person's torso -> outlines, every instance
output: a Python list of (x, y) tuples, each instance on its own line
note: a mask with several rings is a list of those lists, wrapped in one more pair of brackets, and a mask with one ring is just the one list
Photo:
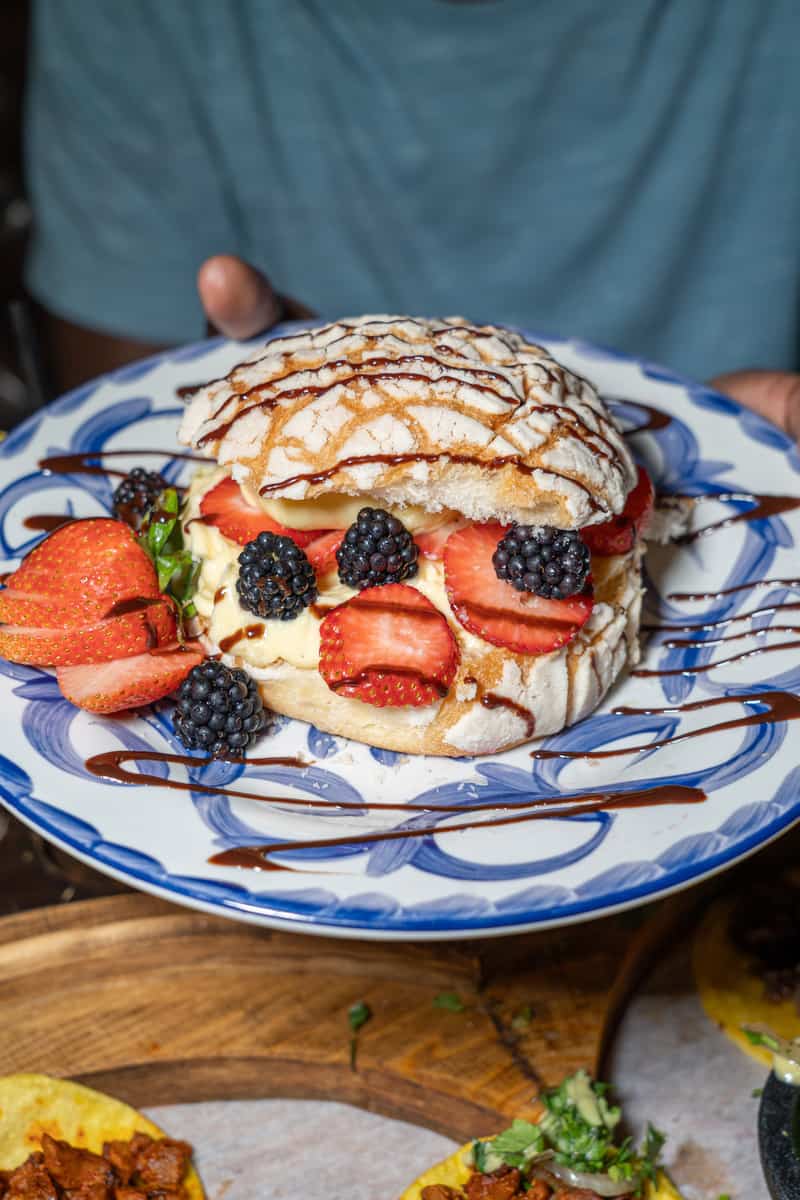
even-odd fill
[[(199, 108), (234, 244), (218, 246), (261, 264), (278, 286), (326, 315), (375, 311), (466, 315), (606, 342), (698, 375), (746, 365), (797, 366), (800, 167), (796, 146), (800, 74), (797, 68), (798, 14), (793, 0), (616, 0), (497, 0), (467, 4), (436, 0), (240, 0), (232, 4), (193, 0), (161, 10), (185, 51), (177, 65)], [(181, 15), (193, 31), (180, 42)]]

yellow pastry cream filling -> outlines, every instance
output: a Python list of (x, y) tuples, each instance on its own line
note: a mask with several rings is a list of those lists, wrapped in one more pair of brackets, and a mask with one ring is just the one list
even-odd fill
[[(238, 557), (244, 547), (226, 537), (214, 526), (204, 521), (198, 508), (204, 495), (230, 473), (224, 468), (201, 468), (194, 476), (186, 494), (183, 519), (186, 540), (193, 557), (201, 562), (194, 601), (208, 639), (224, 652), (259, 670), (281, 661), (299, 669), (315, 669), (319, 662), (319, 626), (327, 611), (358, 593), (340, 581), (335, 567), (317, 579), (318, 593), (316, 601), (291, 620), (263, 620), (240, 606), (236, 588)], [(364, 496), (328, 495), (306, 501), (256, 498), (248, 488), (241, 488), (249, 503), (289, 529), (346, 529), (369, 502)], [(442, 561), (419, 557), (417, 573), (406, 582), (423, 593), (450, 623), (456, 625), (446, 591)], [(390, 509), (412, 534), (441, 527), (447, 521), (460, 519), (459, 514), (450, 511), (431, 513), (416, 505)], [(597, 560), (593, 565), (595, 589), (602, 594), (605, 581), (628, 566), (629, 555)], [(458, 625), (458, 634), (465, 649), (472, 649), (479, 655), (488, 648), (485, 642)]]
[[(240, 606), (236, 589), (239, 555), (244, 547), (224, 536), (216, 527), (203, 521), (198, 508), (203, 496), (229, 473), (223, 469), (201, 469), (196, 473), (187, 492), (183, 518), (186, 540), (192, 554), (201, 564), (194, 601), (208, 638), (224, 652), (237, 656), (255, 668), (264, 668), (280, 660), (298, 668), (315, 669), (319, 661), (319, 624), (327, 611), (357, 594), (355, 590), (341, 583), (335, 567), (318, 579), (318, 599), (291, 621), (262, 620)], [(294, 529), (346, 529), (368, 502), (364, 497), (330, 495), (307, 501), (258, 500), (243, 489), (247, 499), (278, 523)], [(452, 615), (444, 584), (444, 572), (441, 562), (420, 558), (417, 574), (408, 582), (424, 594), (446, 617)], [(412, 534), (438, 527), (458, 514), (430, 513), (416, 505), (391, 510)]]

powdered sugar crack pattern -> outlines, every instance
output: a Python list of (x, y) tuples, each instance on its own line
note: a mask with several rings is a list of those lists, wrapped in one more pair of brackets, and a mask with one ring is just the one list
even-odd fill
[[(799, 625), (798, 510), (739, 522), (685, 546), (652, 547), (647, 558), (646, 623), (699, 627), (689, 637), (664, 631), (651, 634), (641, 665), (662, 674), (626, 678), (592, 717), (540, 745), (575, 757), (533, 758), (525, 747), (488, 759), (409, 758), (332, 737), (300, 722), (280, 719), (257, 753), (304, 758), (306, 768), (221, 762), (193, 767), (131, 760), (129, 766), (156, 777), (150, 784), (126, 785), (95, 778), (85, 768), (86, 757), (109, 749), (182, 751), (173, 732), (168, 704), (113, 722), (77, 710), (63, 699), (50, 671), (0, 662), (0, 691), (6, 730), (0, 749), (0, 801), (40, 834), (107, 873), (179, 903), (266, 925), (361, 937), (471, 937), (564, 923), (619, 909), (676, 889), (726, 866), (780, 833), (800, 817), (800, 778), (788, 720), (736, 721), (769, 708), (766, 696), (800, 693)], [(36, 463), (49, 454), (163, 450), (163, 461), (146, 460), (175, 482), (187, 479), (191, 464), (168, 456), (182, 411), (175, 388), (221, 376), (245, 356), (241, 345), (212, 340), (139, 363), (62, 398), (0, 443), (0, 573), (10, 573), (41, 535), (24, 524), (33, 514), (104, 515), (110, 510), (113, 482), (103, 475), (42, 473)], [(571, 369), (593, 380), (627, 430), (634, 455), (648, 466), (661, 492), (707, 497), (716, 493), (800, 495), (800, 459), (789, 438), (731, 401), (658, 368), (600, 348), (526, 334)], [(705, 802), (570, 813), (569, 796), (640, 791), (644, 784), (703, 789)], [(286, 845), (281, 871), (261, 872), (209, 865), (209, 858), (222, 849), (265, 843)], [(447, 833), (449, 826), (477, 821), (565, 797), (548, 819)], [(746, 499), (699, 503), (693, 519), (703, 525), (748, 509)], [(267, 803), (218, 794), (226, 788), (329, 803), (329, 808)], [(358, 843), (360, 834), (426, 829), (422, 836)], [(334, 838), (342, 843), (290, 851), (292, 842)], [(167, 790), (156, 783), (169, 777), (190, 782), (188, 791)], [(585, 753), (627, 747), (624, 753), (586, 760)], [(616, 706), (659, 711), (617, 716)], [(375, 800), (398, 806), (376, 812), (364, 807)], [(763, 652), (712, 666), (755, 648)], [(671, 419), (651, 421), (653, 410)]]

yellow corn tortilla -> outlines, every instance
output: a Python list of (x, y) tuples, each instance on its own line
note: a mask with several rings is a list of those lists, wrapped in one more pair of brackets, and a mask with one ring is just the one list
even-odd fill
[(711, 906), (695, 933), (692, 948), (692, 963), (696, 986), (706, 1015), (744, 1052), (768, 1067), (772, 1066), (773, 1056), (766, 1047), (752, 1045), (742, 1031), (742, 1025), (762, 1025), (784, 1038), (791, 1040), (800, 1036), (800, 1016), (793, 1000), (774, 1002), (765, 999), (763, 982), (753, 971), (754, 960), (735, 946), (728, 934), (730, 915), (737, 901), (736, 897), (717, 901)]
[[(471, 1143), (457, 1150), (449, 1157), (428, 1170), (415, 1181), (402, 1195), (400, 1200), (421, 1200), (423, 1188), (434, 1185), (448, 1186), (454, 1189), (462, 1188), (469, 1178), (471, 1170), (466, 1161)], [(664, 1172), (659, 1172), (657, 1185), (646, 1184), (643, 1195), (646, 1200), (682, 1200), (681, 1195)]]
[[(163, 1131), (133, 1108), (113, 1098), (76, 1083), (39, 1074), (16, 1074), (0, 1078), (0, 1170), (13, 1170), (40, 1148), (44, 1133), (100, 1155), (104, 1141), (128, 1140), (138, 1131), (157, 1138), (166, 1136)], [(184, 1185), (189, 1200), (204, 1200), (204, 1190), (194, 1167), (190, 1167)]]

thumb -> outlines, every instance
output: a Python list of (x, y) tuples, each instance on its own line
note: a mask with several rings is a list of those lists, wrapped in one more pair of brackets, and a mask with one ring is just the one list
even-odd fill
[(246, 339), (270, 328), (281, 320), (283, 313), (283, 304), (265, 276), (241, 259), (231, 255), (217, 255), (206, 260), (200, 267), (197, 277), (198, 292), (209, 322), (225, 336), (235, 339)]
[(800, 443), (800, 374), (759, 370), (746, 370), (719, 376), (712, 380), (709, 386), (764, 416), (784, 430), (794, 439)]

